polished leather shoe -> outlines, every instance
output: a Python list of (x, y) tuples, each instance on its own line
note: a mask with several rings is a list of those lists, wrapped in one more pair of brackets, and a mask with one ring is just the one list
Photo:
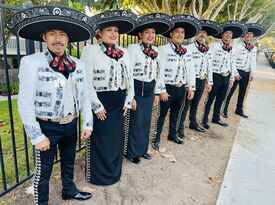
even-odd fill
[(227, 113), (223, 113), (222, 115), (224, 118), (228, 118), (228, 114)]
[(159, 147), (159, 143), (153, 143), (152, 146), (153, 149), (157, 151), (158, 151), (160, 146)]
[(136, 158), (132, 158), (128, 159), (133, 163), (138, 164), (140, 163), (140, 159), (137, 157)]
[(142, 156), (144, 159), (150, 160), (152, 158), (151, 155), (150, 155), (147, 153)]
[(210, 127), (210, 125), (206, 122), (207, 123), (203, 123), (203, 127), (206, 129), (209, 129)]
[(227, 126), (229, 125), (221, 120), (212, 120), (213, 123), (218, 124), (222, 126)]
[(78, 200), (83, 200), (81, 201), (86, 200), (87, 200), (91, 198), (92, 196), (92, 194), (88, 192), (78, 192), (75, 196), (65, 195), (67, 194), (62, 194), (62, 199), (65, 200), (73, 199)]
[(247, 118), (249, 117), (242, 112), (240, 112), (236, 111), (235, 114), (242, 116), (241, 117)]
[(183, 141), (178, 138), (177, 137), (173, 138), (168, 137), (168, 140), (173, 141), (177, 144), (183, 144)]
[(179, 138), (184, 139), (185, 138), (185, 134), (183, 133), (178, 133), (177, 135)]
[(199, 126), (194, 127), (190, 126), (189, 128), (196, 131), (201, 132), (205, 132), (205, 129)]

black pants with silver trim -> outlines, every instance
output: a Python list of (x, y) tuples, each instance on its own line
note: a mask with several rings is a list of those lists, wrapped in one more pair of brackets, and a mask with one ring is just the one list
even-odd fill
[(228, 112), (228, 107), (230, 103), (230, 101), (238, 85), (239, 85), (239, 90), (238, 99), (236, 107), (236, 111), (242, 113), (243, 111), (243, 104), (246, 92), (248, 85), (249, 80), (250, 72), (246, 72), (242, 70), (238, 70), (239, 74), (241, 77), (241, 79), (240, 80), (236, 80), (235, 79), (234, 84), (229, 93), (227, 97), (225, 102), (224, 113), (227, 114)]
[(45, 121), (37, 119), (40, 125), (42, 131), (45, 136), (49, 139), (50, 143), (50, 149), (45, 151), (36, 151), (36, 163), (34, 177), (34, 184), (35, 204), (43, 205), (47, 205), (49, 200), (49, 180), (51, 176), (54, 161), (57, 151), (57, 147), (58, 147), (60, 154), (62, 186), (63, 186), (62, 193), (66, 193), (68, 195), (75, 196), (78, 192), (78, 191), (73, 181), (73, 177), (75, 157), (76, 152), (77, 130), (77, 119), (74, 119), (71, 123), (61, 125), (56, 123), (50, 122)]

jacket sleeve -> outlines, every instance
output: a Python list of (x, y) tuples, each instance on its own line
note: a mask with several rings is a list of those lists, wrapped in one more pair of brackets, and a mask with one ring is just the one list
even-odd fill
[(213, 49), (209, 48), (209, 50), (206, 55), (206, 61), (207, 65), (206, 63), (207, 69), (207, 82), (209, 85), (213, 85), (213, 71), (212, 64), (212, 60), (213, 52), (212, 54)]
[(251, 74), (250, 75), (254, 77), (256, 73), (256, 65), (257, 53), (257, 49), (255, 46), (251, 53)]
[(35, 145), (39, 143), (47, 137), (42, 133), (39, 123), (36, 121), (35, 108), (35, 104), (34, 104), (36, 92), (37, 68), (31, 65), (31, 59), (27, 59), (31, 56), (26, 56), (28, 57), (23, 57), (21, 60), (19, 71), (19, 85), (18, 104), (18, 108), (21, 119), (27, 136), (29, 137), (32, 144)]
[(185, 57), (186, 65), (184, 66), (187, 66), (187, 83), (186, 87), (190, 87), (188, 88), (195, 91), (196, 89), (196, 78), (195, 69), (193, 61), (192, 47), (188, 46), (190, 47), (187, 47), (187, 51), (189, 51), (184, 55), (187, 55), (183, 57)]
[(134, 89), (133, 69), (133, 64), (131, 64), (131, 59), (129, 53), (126, 49), (124, 49), (125, 61), (126, 66), (125, 70), (126, 69), (128, 73), (128, 83), (127, 87), (125, 103), (124, 102), (124, 107), (128, 107), (126, 108), (130, 109), (132, 108), (132, 102), (135, 94)]
[(230, 79), (231, 81), (235, 81), (235, 76), (239, 75), (239, 74), (236, 67), (236, 60), (237, 50), (236, 46), (238, 45), (234, 46), (233, 47), (230, 53), (230, 57), (229, 61), (230, 59), (229, 65), (230, 63), (230, 70), (231, 74)]
[(157, 52), (159, 52), (158, 63), (159, 69), (158, 67), (159, 71), (159, 78), (156, 82), (154, 93), (157, 94), (159, 94), (167, 92), (166, 90), (164, 78), (165, 65), (166, 59), (166, 53), (164, 48), (163, 47), (159, 47), (159, 51)]
[(85, 47), (84, 47), (81, 58), (82, 63), (83, 62), (86, 69), (86, 78), (89, 79), (89, 82), (87, 82), (87, 86), (91, 101), (91, 106), (94, 112), (97, 113), (105, 109), (103, 105), (98, 98), (97, 94), (95, 90), (92, 81), (93, 83), (93, 66), (92, 57), (89, 51), (89, 47), (87, 46)]
[(91, 100), (89, 91), (88, 86), (86, 71), (86, 69), (84, 65), (82, 63), (83, 69), (84, 87), (82, 103), (82, 107), (81, 108), (83, 119), (82, 128), (84, 129), (88, 129), (92, 131), (93, 131), (93, 116), (91, 104)]

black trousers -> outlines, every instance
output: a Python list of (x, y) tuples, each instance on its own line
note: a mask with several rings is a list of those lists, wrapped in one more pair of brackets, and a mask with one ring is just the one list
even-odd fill
[(170, 109), (169, 126), (169, 135), (168, 133), (169, 138), (177, 138), (176, 131), (178, 124), (178, 118), (180, 113), (181, 113), (184, 106), (185, 100), (185, 89), (184, 85), (180, 87), (176, 87), (176, 86), (166, 84), (166, 88), (167, 92), (170, 96), (168, 101), (166, 102), (162, 102), (161, 100), (159, 107), (159, 112), (157, 118), (157, 122), (156, 129), (154, 135), (153, 142), (159, 143), (160, 141), (160, 136), (162, 131), (165, 118), (169, 109)]
[(243, 104), (246, 92), (248, 85), (249, 80), (250, 72), (246, 72), (242, 70), (238, 70), (239, 74), (240, 74), (241, 78), (240, 80), (235, 80), (234, 84), (229, 93), (225, 101), (224, 111), (223, 111), (226, 115), (228, 112), (228, 107), (230, 103), (230, 101), (238, 85), (239, 85), (239, 91), (237, 104), (236, 109), (237, 112), (243, 112)]
[(217, 73), (213, 73), (213, 86), (211, 91), (208, 95), (208, 99), (206, 101), (205, 106), (203, 119), (203, 123), (207, 123), (208, 121), (208, 116), (210, 112), (211, 106), (215, 99), (215, 101), (213, 115), (212, 119), (213, 121), (217, 121), (220, 120), (220, 112), (222, 104), (226, 96), (226, 93), (228, 88), (230, 77), (231, 76), (225, 77)]
[(46, 121), (38, 120), (42, 131), (45, 136), (49, 138), (50, 144), (50, 149), (46, 151), (36, 151), (36, 162), (34, 176), (34, 184), (35, 204), (43, 205), (47, 205), (49, 200), (49, 180), (51, 176), (54, 159), (56, 155), (58, 146), (60, 153), (62, 187), (63, 185), (62, 193), (66, 193), (68, 195), (75, 196), (78, 192), (78, 191), (73, 181), (73, 177), (75, 157), (76, 150), (77, 132), (77, 119), (74, 119), (71, 123), (63, 125), (55, 124)]
[(202, 96), (205, 88), (205, 80), (206, 79), (202, 80), (198, 78), (196, 80), (196, 90), (194, 94), (194, 98), (192, 100), (188, 100), (186, 95), (186, 99), (184, 109), (181, 116), (180, 122), (178, 128), (178, 133), (183, 134), (184, 130), (184, 124), (189, 107), (190, 107), (190, 113), (189, 118), (190, 122), (189, 127), (197, 127), (198, 125), (196, 116), (197, 114), (197, 109)]

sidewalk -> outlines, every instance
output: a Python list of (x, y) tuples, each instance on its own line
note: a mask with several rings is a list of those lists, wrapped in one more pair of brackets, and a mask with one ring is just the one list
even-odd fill
[(259, 55), (258, 62), (256, 79), (252, 82), (246, 102), (246, 112), (250, 118), (246, 119), (241, 119), (240, 123), (227, 167), (221, 187), (216, 205), (275, 205), (275, 117), (275, 70), (270, 67), (263, 53)]

